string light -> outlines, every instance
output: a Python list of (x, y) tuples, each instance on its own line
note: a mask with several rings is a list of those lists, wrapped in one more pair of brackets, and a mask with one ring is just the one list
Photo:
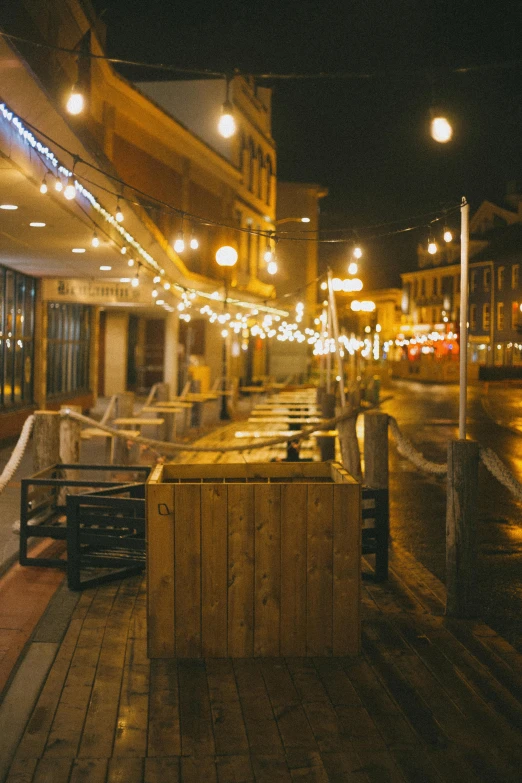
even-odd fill
[(45, 195), (48, 191), (47, 179), (47, 175), (44, 175), (44, 177), (40, 186), (40, 193)]
[(434, 238), (430, 235), (428, 242), (428, 246), (427, 249), (429, 254), (432, 255), (436, 254), (438, 249), (437, 245)]
[(350, 275), (354, 275), (358, 272), (358, 267), (357, 263), (353, 262), (351, 262), (348, 266), (348, 272)]
[(158, 297), (158, 293), (157, 289), (153, 289), (152, 292), (152, 296), (153, 298), (157, 298)]
[(431, 121), (430, 132), (433, 139), (439, 143), (446, 143), (450, 141), (453, 135), (453, 129), (447, 118), (443, 116), (434, 116)]
[(156, 284), (160, 283), (161, 279), (160, 276), (156, 275), (153, 279), (153, 283)]
[(358, 259), (360, 259), (362, 257), (363, 253), (362, 248), (358, 245), (356, 245), (353, 250), (353, 256)]
[(75, 84), (72, 89), (67, 101), (66, 106), (67, 112), (72, 115), (77, 115), (83, 112), (85, 106), (85, 102), (84, 97), (77, 84)]
[(128, 261), (128, 265), (129, 267), (133, 267), (135, 263), (135, 260), (132, 258), (131, 257)]
[(119, 198), (117, 200), (115, 218), (118, 223), (122, 223), (124, 221), (124, 217), (123, 213), (121, 209)]
[(75, 199), (76, 193), (76, 189), (72, 177), (69, 177), (64, 191), (64, 196), (67, 200), (71, 201)]
[(269, 275), (274, 275), (278, 272), (278, 267), (276, 261), (272, 260), (268, 263), (267, 267), (267, 271)]
[(127, 248), (125, 245), (121, 247), (120, 251), (122, 255), (125, 255), (127, 252)]
[(226, 97), (221, 110), (221, 115), (218, 124), (218, 131), (223, 138), (228, 139), (232, 137), (236, 132), (236, 124), (233, 107), (229, 97), (230, 78), (226, 77)]
[(453, 239), (453, 235), (451, 231), (447, 228), (445, 228), (444, 232), (443, 237), (446, 243), (450, 243)]
[(199, 244), (198, 240), (195, 236), (193, 231), (192, 230), (190, 238), (189, 245), (192, 250), (196, 250), (199, 248)]
[(55, 189), (57, 192), (61, 192), (63, 189), (63, 184), (60, 178), (58, 177), (56, 177), (55, 184)]
[(133, 288), (135, 288), (139, 286), (139, 267), (134, 278), (132, 279), (131, 284)]
[(91, 242), (92, 247), (96, 247), (95, 248), (99, 247), (100, 243), (100, 241), (97, 235), (96, 231), (94, 231), (93, 236)]

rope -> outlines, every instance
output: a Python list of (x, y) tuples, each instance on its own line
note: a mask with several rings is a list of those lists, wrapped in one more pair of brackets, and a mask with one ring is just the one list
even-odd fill
[(483, 463), (493, 476), (513, 494), (518, 500), (522, 501), (522, 485), (512, 474), (496, 454), (490, 448), (480, 446), (480, 457)]
[(34, 415), (30, 415), (26, 420), (23, 426), (20, 436), (8, 462), (5, 466), (0, 477), (0, 493), (1, 495), (9, 482), (19, 466), (25, 451), (34, 422)]
[[(168, 442), (144, 437), (140, 435), (132, 438), (132, 442), (140, 443), (161, 451), (170, 452), (186, 451), (193, 452), (231, 452), (252, 450), (289, 442), (289, 435), (267, 439), (250, 444), (227, 446), (198, 446), (174, 441)], [(106, 432), (111, 435), (128, 440), (128, 436), (123, 432), (66, 408), (59, 412), (64, 416), (73, 418), (87, 426), (93, 426)], [(340, 422), (358, 415), (362, 411), (358, 409), (353, 411), (346, 412), (337, 417), (322, 421), (321, 428), (330, 429), (334, 427)], [(318, 424), (295, 432), (295, 436), (302, 438), (309, 436), (318, 429)], [(364, 410), (370, 410), (372, 407), (365, 407)]]
[(412, 443), (400, 430), (396, 419), (392, 416), (388, 416), (390, 430), (396, 442), (397, 448), (400, 454), (410, 460), (416, 467), (425, 472), (442, 475), (447, 474), (447, 464), (436, 463), (429, 461), (416, 449)]

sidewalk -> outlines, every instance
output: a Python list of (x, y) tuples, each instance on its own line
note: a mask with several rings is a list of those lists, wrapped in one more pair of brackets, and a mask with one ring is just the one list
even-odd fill
[[(18, 668), (14, 667), (0, 706), (0, 783), (159, 783), (165, 781), (193, 781), (209, 783), (320, 781), (392, 783), (520, 781), (522, 758), (522, 656), (482, 622), (444, 619), (445, 587), (402, 548), (393, 543), (390, 555), (390, 579), (385, 585), (363, 580), (363, 653), (358, 659), (226, 659), (151, 661), (146, 657), (145, 581), (139, 576), (73, 595), (63, 583), (63, 575), (55, 570), (14, 567), (0, 582), (0, 599), (10, 591), (12, 604), (2, 602), (1, 625), (22, 624), (27, 639), (19, 637)], [(190, 462), (238, 460), (238, 454), (192, 453)], [(222, 443), (230, 438), (226, 428), (207, 435), (206, 442)], [(189, 461), (188, 452), (177, 457)]]

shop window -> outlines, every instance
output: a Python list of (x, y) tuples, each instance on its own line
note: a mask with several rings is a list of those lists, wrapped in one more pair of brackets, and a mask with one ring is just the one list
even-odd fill
[(473, 331), (477, 330), (476, 329), (476, 304), (471, 304), (469, 312), (470, 328)]
[(489, 330), (490, 326), (490, 305), (488, 304), (484, 304), (483, 306), (482, 321), (483, 330)]
[(497, 302), (497, 328), (500, 332), (504, 330), (504, 302)]
[(47, 377), (47, 395), (51, 396), (89, 390), (90, 341), (91, 333), (91, 312), (89, 307), (84, 305), (70, 304), (48, 303), (48, 314)]
[(498, 290), (502, 290), (504, 286), (504, 279), (505, 267), (503, 266), (499, 266), (497, 270), (497, 286)]
[(513, 290), (514, 290), (518, 289), (519, 283), (519, 264), (516, 264), (512, 266), (511, 273), (511, 285)]
[(489, 268), (485, 268), (483, 274), (483, 285), (485, 293), (490, 291), (491, 283), (491, 271)]
[(35, 305), (35, 282), (32, 278), (0, 266), (0, 408), (31, 403), (33, 399), (34, 311)]

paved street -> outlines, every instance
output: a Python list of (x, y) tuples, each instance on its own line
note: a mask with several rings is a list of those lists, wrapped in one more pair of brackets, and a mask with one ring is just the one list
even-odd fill
[[(522, 507), (481, 465), (479, 508), (477, 521), (479, 538), (478, 587), (480, 610), (485, 621), (522, 651)], [(440, 579), (445, 579), (445, 515), (446, 493), (445, 478), (420, 473), (412, 464), (398, 454), (392, 442), (390, 449), (391, 532), (394, 538), (409, 550)], [(395, 382), (390, 392), (394, 398), (383, 405), (383, 409), (396, 417), (401, 428), (427, 458), (441, 462), (446, 460), (446, 445), (449, 439), (458, 437), (458, 387)], [(468, 435), (495, 451), (518, 479), (522, 482), (522, 386), (511, 383), (481, 383), (469, 388)], [(490, 416), (502, 422), (506, 427), (497, 426)], [(515, 433), (518, 426), (521, 435)]]

